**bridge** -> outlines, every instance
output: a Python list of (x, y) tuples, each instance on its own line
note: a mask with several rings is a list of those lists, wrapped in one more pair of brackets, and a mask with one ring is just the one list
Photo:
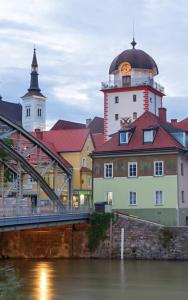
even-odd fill
[(21, 127), (15, 124), (10, 120), (0, 114), (0, 231), (4, 231), (17, 230), (25, 228), (32, 228), (44, 226), (54, 226), (58, 224), (84, 222), (89, 219), (89, 209), (86, 207), (73, 207), (72, 198), (72, 168), (66, 160), (55, 152), (52, 146), (43, 143)]

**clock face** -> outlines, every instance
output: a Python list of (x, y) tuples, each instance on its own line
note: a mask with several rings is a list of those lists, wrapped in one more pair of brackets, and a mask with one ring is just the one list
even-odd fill
[(122, 64), (120, 68), (121, 73), (124, 74), (125, 74), (131, 71), (131, 65), (127, 62), (126, 62)]

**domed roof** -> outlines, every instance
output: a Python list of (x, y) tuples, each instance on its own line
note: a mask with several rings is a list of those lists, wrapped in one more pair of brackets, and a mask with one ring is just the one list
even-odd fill
[(109, 70), (109, 74), (113, 74), (114, 72), (118, 70), (119, 66), (124, 62), (128, 62), (131, 66), (133, 68), (143, 69), (154, 70), (156, 76), (158, 73), (158, 69), (157, 65), (152, 57), (150, 56), (145, 52), (139, 49), (135, 49), (135, 43), (134, 39), (132, 43), (131, 43), (133, 46), (133, 48), (124, 51), (116, 57), (115, 58), (112, 62)]

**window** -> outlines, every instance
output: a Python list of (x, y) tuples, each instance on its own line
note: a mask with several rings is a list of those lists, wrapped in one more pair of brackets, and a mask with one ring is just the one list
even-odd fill
[(30, 111), (31, 113), (30, 108), (30, 107), (26, 107), (26, 117), (30, 117)]
[(163, 161), (155, 161), (154, 164), (154, 176), (163, 176), (164, 174), (164, 165)]
[(136, 102), (137, 100), (137, 96), (135, 95), (133, 95), (133, 102)]
[(184, 203), (185, 202), (184, 197), (184, 190), (182, 190), (181, 193), (181, 202)]
[(184, 176), (184, 166), (182, 162), (181, 165), (181, 175)]
[(90, 145), (87, 145), (86, 148), (87, 152), (91, 151), (90, 150)]
[(137, 112), (133, 112), (133, 120), (137, 119)]
[(41, 117), (42, 115), (42, 109), (40, 108), (38, 108), (38, 117)]
[(115, 98), (115, 103), (119, 103), (119, 97), (117, 95)]
[(153, 143), (154, 137), (154, 130), (153, 129), (151, 130), (144, 130), (144, 143)]
[(163, 205), (163, 191), (155, 191), (155, 205), (160, 205), (158, 206)]
[(115, 114), (115, 120), (118, 120), (119, 119), (119, 115), (117, 114)]
[(113, 164), (111, 163), (105, 163), (104, 166), (104, 178), (112, 178), (113, 176)]
[(83, 157), (82, 160), (82, 167), (86, 167), (87, 163), (86, 160), (87, 159)]
[(137, 162), (128, 162), (128, 177), (137, 177)]
[(125, 132), (120, 132), (120, 144), (128, 144), (130, 137), (130, 133), (131, 135), (130, 131), (123, 131)]
[(152, 97), (150, 97), (150, 103), (152, 103)]
[(129, 205), (136, 205), (137, 203), (137, 196), (136, 192), (131, 192), (133, 191), (129, 192)]
[(106, 199), (105, 200), (108, 204), (112, 205), (113, 199), (113, 192), (106, 192)]

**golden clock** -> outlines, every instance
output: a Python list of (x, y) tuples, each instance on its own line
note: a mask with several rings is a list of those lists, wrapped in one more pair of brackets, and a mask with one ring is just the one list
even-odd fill
[(126, 62), (122, 64), (120, 68), (121, 73), (123, 74), (127, 73), (131, 71), (131, 65), (127, 62)]

